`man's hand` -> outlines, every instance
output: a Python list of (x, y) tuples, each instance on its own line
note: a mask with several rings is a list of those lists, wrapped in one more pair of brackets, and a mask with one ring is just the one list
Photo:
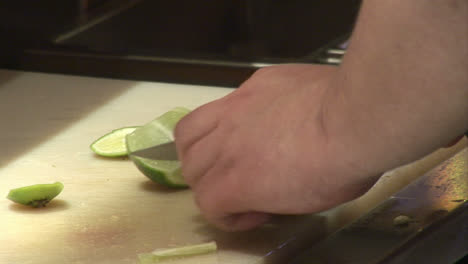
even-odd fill
[(328, 142), (335, 139), (328, 137), (324, 117), (327, 102), (331, 99), (333, 93), (330, 81), (336, 73), (335, 67), (306, 65), (284, 65), (261, 69), (239, 88), (227, 96), (196, 109), (179, 123), (176, 129), (176, 143), (182, 163), (182, 171), (186, 180), (193, 190), (196, 202), (207, 219), (224, 230), (243, 230), (252, 228), (266, 221), (269, 214), (297, 214), (324, 210), (363, 194), (377, 178), (365, 177), (355, 168), (349, 166), (350, 157), (344, 157), (330, 149)]
[(198, 108), (181, 121), (176, 129), (176, 143), (182, 162), (182, 171), (188, 183), (193, 189), (196, 201), (207, 219), (225, 230), (242, 230), (252, 228), (266, 221), (269, 214), (293, 214), (318, 212), (355, 198), (368, 190), (382, 172), (413, 161), (447, 144), (468, 129), (468, 45), (468, 2), (464, 0), (364, 0), (358, 21), (342, 64), (338, 68), (308, 65), (286, 65), (266, 68), (258, 71), (238, 89), (226, 97)]

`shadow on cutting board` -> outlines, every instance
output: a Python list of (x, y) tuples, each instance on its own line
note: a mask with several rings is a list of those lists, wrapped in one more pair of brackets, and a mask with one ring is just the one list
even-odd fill
[(51, 213), (65, 210), (69, 208), (69, 204), (65, 201), (60, 199), (55, 199), (51, 201), (44, 207), (39, 208), (35, 208), (19, 204), (13, 203), (9, 206), (10, 210), (15, 211), (13, 212), (28, 214), (38, 214)]
[(140, 183), (140, 188), (144, 191), (148, 192), (167, 193), (173, 193), (185, 190), (186, 189), (180, 188), (181, 189), (176, 188), (172, 188), (164, 186), (160, 184), (154, 182), (150, 180), (147, 180)]
[(50, 75), (38, 73), (29, 73), (0, 70), (0, 121), (2, 130), (0, 140), (2, 151), (0, 151), (0, 168), (16, 158), (51, 138), (109, 101), (118, 96), (133, 86), (136, 82), (116, 81), (105, 79), (75, 77), (60, 75)]
[[(219, 248), (225, 251), (241, 252), (242, 254), (255, 255), (261, 258), (262, 264), (278, 264), (283, 263), (299, 252), (323, 239), (327, 234), (326, 219), (322, 216), (312, 214), (310, 215), (304, 215), (274, 216), (270, 222), (259, 228), (250, 231), (240, 232), (225, 232), (207, 224), (201, 215), (194, 217), (194, 221), (198, 222), (202, 225), (195, 231), (206, 236), (215, 238)], [(219, 259), (221, 264), (223, 259)]]

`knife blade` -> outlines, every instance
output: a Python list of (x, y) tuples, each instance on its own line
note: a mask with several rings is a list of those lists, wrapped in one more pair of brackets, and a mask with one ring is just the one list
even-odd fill
[(177, 156), (176, 146), (174, 141), (170, 141), (172, 142), (165, 143), (147, 148), (134, 151), (129, 153), (130, 155), (149, 159), (156, 160), (178, 160), (178, 154)]

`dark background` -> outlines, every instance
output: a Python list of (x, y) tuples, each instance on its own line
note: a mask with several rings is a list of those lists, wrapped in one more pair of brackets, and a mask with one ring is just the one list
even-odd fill
[[(224, 79), (232, 79), (222, 84), (237, 84), (257, 68), (251, 62), (271, 64), (293, 62), (317, 62), (309, 56), (319, 49), (343, 38), (351, 32), (360, 4), (358, 0), (343, 1), (339, 0), (208, 0), (204, 1), (186, 0), (161, 1), (157, 0), (45, 0), (38, 1), (20, 0), (10, 0), (0, 3), (0, 31), (1, 37), (0, 67), (14, 69), (65, 73), (116, 78), (171, 81), (178, 81), (176, 76), (166, 78), (168, 66), (180, 72), (183, 77), (194, 70), (193, 77), (180, 81), (200, 83), (194, 76), (208, 74), (204, 79), (214, 75), (214, 70), (219, 70)], [(136, 65), (140, 65), (140, 71), (134, 70)]]

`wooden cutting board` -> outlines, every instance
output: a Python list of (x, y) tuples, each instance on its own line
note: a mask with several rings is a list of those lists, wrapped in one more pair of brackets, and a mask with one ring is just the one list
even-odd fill
[(33, 209), (14, 204), (6, 199), (0, 199), (0, 263), (136, 263), (136, 254), (151, 251), (156, 248), (187, 245), (215, 240), (220, 247), (217, 254), (190, 259), (180, 260), (176, 263), (230, 264), (251, 263), (271, 263), (287, 258), (297, 250), (313, 242), (365, 212), (421, 174), (467, 145), (465, 141), (452, 148), (435, 153), (423, 160), (388, 173), (383, 179), (385, 184), (377, 184), (366, 196), (332, 210), (316, 215), (279, 217), (270, 224), (254, 231), (238, 233), (226, 233), (218, 230), (206, 223), (193, 202), (190, 190), (169, 190), (150, 181), (139, 172), (128, 159), (107, 159), (98, 157), (90, 151), (89, 146), (95, 139), (115, 128), (143, 124), (175, 106), (195, 107), (228, 94), (232, 89), (215, 87), (115, 80), (0, 70), (0, 113), (1, 131), (0, 136), (0, 196), (6, 196), (9, 189), (33, 184), (60, 181), (65, 185), (64, 192), (45, 208)]

